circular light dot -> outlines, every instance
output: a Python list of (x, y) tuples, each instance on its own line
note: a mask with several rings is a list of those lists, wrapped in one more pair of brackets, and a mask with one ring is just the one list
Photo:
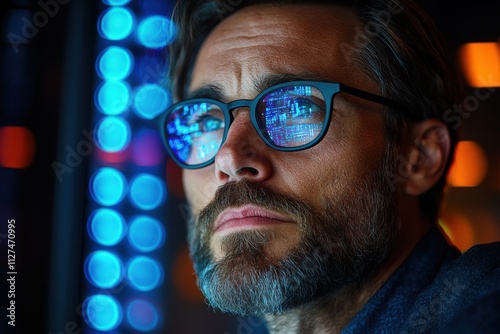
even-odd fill
[(155, 176), (147, 174), (140, 174), (131, 181), (130, 190), (130, 197), (133, 205), (140, 209), (146, 210), (150, 210), (155, 208), (159, 206), (164, 200), (166, 191), (165, 186), (162, 180)]
[(163, 271), (161, 265), (155, 260), (149, 257), (143, 256), (137, 256), (132, 259), (129, 263), (127, 269), (127, 276), (131, 286), (137, 290), (142, 291), (149, 291), (157, 287), (162, 283), (163, 277)]
[(115, 46), (111, 46), (102, 51), (98, 58), (97, 63), (97, 72), (102, 79), (107, 80), (112, 80), (116, 81), (125, 79), (131, 72), (133, 67), (133, 57), (130, 51), (124, 48)]
[(96, 202), (104, 206), (111, 206), (120, 202), (124, 197), (126, 190), (126, 180), (122, 173), (113, 168), (105, 167), (96, 171), (92, 177), (90, 183), (90, 191), (91, 195)]
[(159, 322), (159, 315), (158, 311), (155, 306), (148, 302), (143, 300), (134, 300), (127, 306), (126, 316), (129, 323), (134, 329), (143, 332), (148, 332), (156, 328)]
[(96, 137), (97, 143), (101, 149), (107, 152), (118, 152), (124, 150), (128, 145), (130, 141), (131, 133), (130, 127), (127, 121), (122, 118), (114, 116), (107, 116), (102, 119), (96, 126)]
[(105, 295), (94, 295), (86, 299), (83, 305), (83, 316), (87, 324), (94, 329), (102, 331), (110, 331), (117, 328), (123, 320), (122, 311), (118, 302), (112, 297)]
[(125, 83), (120, 81), (118, 82), (111, 82), (107, 81), (102, 83), (96, 90), (96, 105), (103, 114), (110, 115), (116, 115), (120, 114), (125, 111), (128, 107), (130, 102), (131, 90), (129, 86)]
[(117, 285), (121, 280), (123, 276), (123, 265), (117, 256), (107, 251), (97, 251), (90, 254), (85, 261), (85, 275), (89, 282), (99, 288), (108, 289)]
[(116, 211), (110, 209), (102, 208), (97, 210), (89, 217), (87, 229), (89, 234), (94, 241), (104, 246), (112, 246), (117, 244), (121, 241), (125, 234), (126, 224), (123, 216)]
[(152, 84), (145, 84), (137, 89), (134, 98), (134, 107), (137, 114), (141, 117), (147, 119), (152, 119), (156, 116), (164, 111), (170, 103), (171, 99), (169, 95), (165, 89), (158, 85)]
[(103, 12), (99, 20), (98, 30), (100, 35), (104, 38), (110, 40), (121, 40), (129, 36), (133, 29), (134, 23), (134, 18), (132, 13), (129, 9), (120, 7), (114, 7), (110, 8)]
[(112, 6), (122, 6), (127, 4), (132, 0), (102, 0), (103, 3)]
[(4, 126), (0, 128), (0, 167), (22, 169), (28, 167), (34, 159), (35, 153), (35, 138), (28, 128), (16, 126)]
[[(469, 85), (473, 87), (496, 87), (500, 86), (500, 50), (498, 41), (491, 41), (489, 42), (473, 42), (466, 43), (459, 47), (457, 51), (458, 56), (464, 77)], [(477, 99), (478, 95), (477, 91), (475, 96), (473, 95), (466, 98), (462, 106), (466, 108), (468, 107), (474, 110), (479, 107)], [(476, 99), (475, 103), (469, 99)], [(474, 105), (469, 105), (471, 101)], [(450, 121), (454, 118), (450, 117)]]
[(164, 159), (163, 148), (160, 136), (159, 137), (158, 131), (146, 130), (141, 130), (136, 133), (132, 142), (132, 153), (135, 164), (141, 166), (155, 166), (160, 165), (164, 163)]
[(484, 179), (486, 175), (488, 167), (488, 162), (486, 154), (480, 145), (473, 141), (461, 141), (457, 144), (454, 162), (451, 168), (448, 176), (448, 180), (451, 185), (457, 187), (474, 187), (479, 185)]
[(133, 220), (130, 224), (128, 234), (128, 239), (131, 245), (138, 250), (143, 252), (147, 252), (152, 251), (160, 247), (163, 243), (165, 239), (165, 230), (162, 224), (157, 220), (150, 217), (144, 216), (139, 216)]
[(140, 43), (144, 46), (148, 48), (162, 48), (171, 43), (172, 43), (175, 38), (176, 32), (175, 26), (172, 21), (171, 21), (165, 17), (157, 15), (154, 15), (143, 20), (139, 25), (137, 32), (137, 36)]

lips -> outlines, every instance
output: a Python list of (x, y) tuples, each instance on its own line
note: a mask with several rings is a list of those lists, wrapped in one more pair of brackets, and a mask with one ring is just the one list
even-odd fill
[(293, 221), (288, 217), (260, 207), (251, 205), (245, 205), (245, 206), (233, 208), (228, 208), (221, 213), (216, 220), (214, 226), (214, 231), (218, 233), (225, 231), (241, 229), (247, 229), (285, 223), (293, 223)]

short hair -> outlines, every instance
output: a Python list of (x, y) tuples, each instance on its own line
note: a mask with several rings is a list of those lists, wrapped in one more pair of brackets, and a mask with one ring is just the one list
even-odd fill
[[(461, 99), (462, 86), (453, 61), (441, 35), (437, 30), (431, 18), (414, 1), (400, 0), (274, 0), (179, 0), (174, 11), (173, 19), (178, 28), (178, 37), (170, 47), (170, 85), (175, 99), (180, 100), (185, 98), (196, 56), (204, 40), (218, 23), (240, 9), (253, 4), (330, 4), (349, 8), (358, 18), (362, 26), (357, 28), (355, 41), (341, 43), (340, 48), (352, 57), (362, 71), (378, 83), (382, 95), (397, 101), (404, 106), (417, 118), (422, 120), (432, 118), (443, 121), (447, 126), (451, 140), (450, 155), (447, 161), (443, 175), (431, 189), (420, 196), (421, 211), (433, 220), (437, 220), (446, 182), (446, 177), (452, 162), (455, 148), (458, 141), (458, 130), (455, 123), (446, 122), (445, 111)], [(385, 134), (388, 141), (399, 145), (404, 137), (409, 121), (396, 112), (387, 114), (385, 121)], [(393, 183), (403, 180), (405, 175), (394, 175)]]

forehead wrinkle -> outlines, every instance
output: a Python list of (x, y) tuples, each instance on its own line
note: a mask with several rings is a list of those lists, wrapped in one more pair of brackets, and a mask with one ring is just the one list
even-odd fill
[[(197, 73), (191, 82), (191, 88), (196, 88), (217, 81), (230, 99), (249, 98), (258, 93), (268, 84), (256, 85), (259, 77), (266, 73), (295, 73), (299, 70), (313, 73), (324, 74), (326, 81), (339, 81), (356, 87), (358, 82), (367, 81), (359, 66), (345, 58), (342, 52), (341, 42), (352, 42), (356, 27), (362, 25), (356, 15), (350, 9), (329, 5), (290, 5), (254, 5), (244, 8), (230, 16), (217, 25), (204, 42), (199, 52), (193, 73)], [(282, 11), (286, 7), (296, 7), (292, 10)], [(302, 59), (302, 64), (297, 62)]]
[[(324, 44), (328, 44), (332, 37), (344, 36), (343, 40), (352, 40), (354, 36), (354, 27), (362, 24), (354, 13), (347, 8), (326, 4), (289, 4), (285, 5), (267, 4), (256, 4), (242, 9), (219, 23), (209, 35), (204, 44), (207, 48), (207, 55), (219, 57), (230, 51), (242, 53), (248, 48), (261, 47), (273, 47), (277, 45), (288, 46), (292, 51), (297, 52), (296, 45), (301, 44), (310, 47), (320, 47), (312, 43), (318, 36), (318, 31), (322, 33), (321, 39)], [(312, 12), (308, 12), (306, 7), (326, 7), (325, 11), (330, 11), (326, 21), (324, 16), (315, 19), (315, 24), (313, 28), (310, 21)], [(282, 7), (295, 7), (297, 11), (287, 11), (285, 16), (281, 11)], [(282, 29), (285, 23), (287, 29)], [(271, 30), (273, 33), (266, 32)]]
[(242, 34), (242, 32), (233, 29), (225, 31), (219, 32), (216, 34), (212, 34), (204, 43), (206, 47), (205, 53), (206, 52), (208, 56), (220, 56), (229, 50), (239, 52), (256, 47), (269, 46), (275, 45), (271, 42), (278, 37), (271, 34), (256, 34), (252, 35), (246, 34)]

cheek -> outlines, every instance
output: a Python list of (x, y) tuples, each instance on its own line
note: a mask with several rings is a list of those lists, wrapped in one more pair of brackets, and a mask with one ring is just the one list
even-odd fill
[(362, 118), (355, 117), (342, 122), (342, 127), (331, 126), (325, 138), (317, 145), (311, 149), (299, 152), (289, 156), (289, 160), (282, 164), (281, 172), (290, 189), (302, 199), (309, 203), (316, 209), (321, 209), (320, 198), (333, 196), (350, 190), (365, 179), (379, 164), (385, 145), (383, 130), (383, 118), (378, 115), (366, 115)]
[(198, 170), (183, 170), (182, 177), (183, 184), (187, 200), (193, 211), (193, 213), (197, 213), (209, 203), (212, 199), (218, 186), (212, 176), (214, 175), (213, 166), (209, 166)]

